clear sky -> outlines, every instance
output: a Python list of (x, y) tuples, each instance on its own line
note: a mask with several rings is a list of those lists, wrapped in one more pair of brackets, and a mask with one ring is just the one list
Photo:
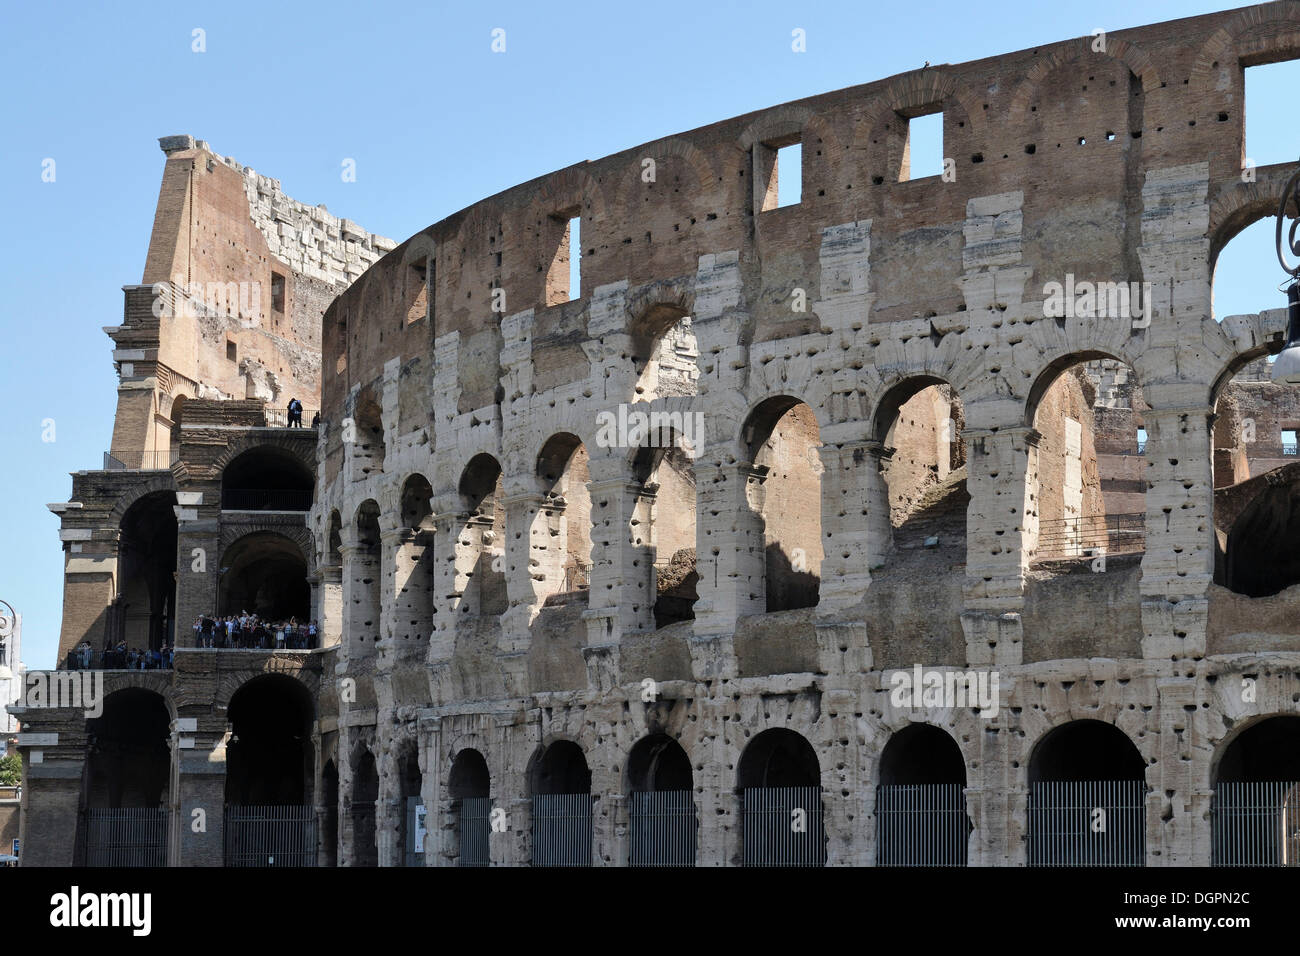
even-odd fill
[[(30, 667), (53, 666), (61, 614), (62, 556), (49, 503), (68, 499), (71, 471), (98, 467), (109, 444), (116, 395), (109, 340), (100, 328), (121, 323), (123, 285), (140, 282), (163, 166), (158, 136), (186, 133), (282, 182), (285, 192), (399, 241), (472, 202), (549, 171), (743, 113), (933, 64), (962, 62), (1074, 37), (1238, 6), (1201, 0), (1054, 0), (855, 2), (443, 3), (338, 2), (282, 3), (2, 3), (0, 7), (0, 72), (4, 89), (0, 143), (0, 507), (5, 535), (0, 551), (0, 595), (24, 615), (24, 658)], [(1245, 233), (1227, 250), (1215, 291), (1220, 315), (1283, 305), (1270, 228)], [(1300, 152), (1293, 111), (1300, 71), (1288, 63), (1249, 92), (1248, 153), (1260, 164), (1294, 159)], [(339, 172), (345, 159), (356, 160), (356, 182), (344, 182)], [(506, 53), (492, 53), (492, 30), (505, 29)], [(806, 31), (806, 53), (790, 49), (795, 28)], [(206, 52), (193, 52), (195, 28), (203, 30)], [(42, 181), (45, 160), (54, 159), (54, 182)]]

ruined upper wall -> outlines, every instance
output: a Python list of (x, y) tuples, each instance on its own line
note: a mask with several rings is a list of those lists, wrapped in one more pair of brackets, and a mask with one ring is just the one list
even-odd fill
[[(546, 308), (567, 215), (582, 216), (582, 294), (625, 279), (631, 287), (694, 273), (701, 255), (737, 249), (749, 288), (750, 342), (818, 331), (817, 313), (792, 314), (788, 298), (796, 286), (815, 296), (827, 278), (818, 259), (824, 227), (870, 221), (871, 324), (951, 314), (964, 308), (960, 279), (973, 238), (964, 234), (970, 201), (1016, 190), (1024, 194), (1018, 210), (995, 210), (987, 225), (988, 263), (1021, 262), (1039, 276), (1087, 275), (1095, 280), (1139, 280), (1143, 186), (1150, 171), (1204, 163), (1212, 207), (1211, 258), (1231, 235), (1267, 210), (1278, 167), (1258, 169), (1259, 184), (1242, 184), (1244, 66), (1300, 56), (1300, 4), (1282, 2), (1180, 20), (1052, 44), (964, 64), (940, 65), (753, 113), (564, 169), (493, 196), (424, 230), (378, 264), (340, 301), (325, 330), (326, 407), (337, 407), (348, 386), (375, 380), (387, 358), (400, 353), (404, 362), (431, 349), (432, 338), (459, 331), (461, 354), (475, 353), (475, 365), (499, 347), (493, 290), (504, 292), (504, 314)], [(902, 182), (908, 116), (943, 109), (944, 154), (953, 161), (954, 182), (932, 177)], [(766, 148), (802, 141), (802, 203), (764, 212)], [(433, 326), (405, 322), (419, 294), (417, 266), (433, 255)]]
[(203, 142), (186, 135), (161, 138), (160, 145), (167, 157), (142, 282), (151, 297), (146, 310), (130, 288), (123, 325), (108, 330), (118, 344), (115, 357), (122, 383), (112, 448), (129, 461), (136, 450), (166, 449), (175, 400), (182, 398), (258, 398), (282, 407), (294, 396), (310, 409), (319, 406), (321, 318), (332, 299), (395, 243), (329, 214), (323, 206), (310, 206), (283, 195), (279, 183), (214, 152)]

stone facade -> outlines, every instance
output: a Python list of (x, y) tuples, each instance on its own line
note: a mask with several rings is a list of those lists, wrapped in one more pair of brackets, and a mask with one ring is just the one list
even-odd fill
[[(1272, 471), (1235, 496), (1217, 492), (1221, 446), (1239, 483), (1240, 441), (1215, 434), (1234, 374), (1282, 346), (1283, 310), (1214, 320), (1209, 293), (1216, 254), (1236, 232), (1275, 209), (1289, 166), (1241, 172), (1243, 66), (1300, 56), (1300, 7), (1276, 3), (1064, 42), (961, 65), (942, 65), (721, 122), (526, 182), (427, 228), (383, 256), (327, 308), (321, 326), (322, 413), (309, 530), (326, 650), (294, 655), (193, 651), (155, 688), (173, 719), (170, 805), (182, 817), (218, 805), (232, 734), (224, 715), (244, 686), (271, 679), (310, 695), (309, 797), (320, 821), (320, 863), (400, 865), (407, 861), (411, 799), (429, 809), (424, 865), (464, 863), (466, 799), (488, 797), (497, 811), (486, 855), (498, 866), (546, 862), (533, 815), (541, 796), (590, 793), (592, 864), (628, 864), (646, 742), (686, 757), (674, 788), (693, 792), (699, 865), (748, 863), (746, 794), (781, 778), (820, 791), (826, 863), (867, 866), (883, 858), (881, 788), (930, 768), (905, 742), (923, 724), (955, 751), (970, 865), (1031, 863), (1033, 785), (1070, 769), (1091, 748), (1051, 744), (1102, 725), (1139, 793), (1134, 845), (1148, 866), (1209, 864), (1215, 794), (1249, 735), (1295, 716), (1300, 686), (1300, 574), (1273, 592), (1242, 537), (1282, 510), (1295, 476)], [(74, 713), (27, 712), (46, 766), (41, 810), (24, 825), (47, 840), (75, 805), (85, 730)], [(1050, 287), (1075, 283), (1150, 283), (1150, 316), (1052, 312)], [(992, 710), (895, 694), (913, 668), (998, 680)], [(941, 109), (950, 176), (910, 179), (908, 119)], [(802, 202), (775, 208), (780, 148), (802, 143)], [(171, 863), (216, 863), (222, 841), (179, 828), (168, 850)], [(1275, 758), (1279, 780), (1300, 777), (1290, 750)], [(1141, 417), (1145, 454), (1120, 446)], [(1139, 546), (1108, 555), (1104, 549), (1134, 530)], [(69, 862), (73, 850), (52, 845), (41, 861)], [(572, 218), (582, 217), (581, 250), (568, 248)], [(579, 288), (566, 281), (574, 253), (582, 255)], [(1137, 525), (1107, 526), (1117, 506)]]

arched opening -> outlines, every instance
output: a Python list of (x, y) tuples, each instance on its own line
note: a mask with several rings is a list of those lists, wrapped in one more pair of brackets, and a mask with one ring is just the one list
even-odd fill
[(506, 532), (502, 468), (498, 461), (484, 452), (471, 459), (461, 476), (459, 487), (463, 510), (462, 527), (456, 530), (456, 592), (461, 594), (460, 609), (462, 617), (484, 617), (502, 614), (508, 607), (504, 564)]
[(1131, 367), (1103, 353), (1080, 353), (1064, 357), (1045, 370), (1030, 392), (1028, 422), (1038, 433), (1037, 446), (1031, 449), (1029, 473), (1037, 515), (1027, 515), (1027, 528), (1037, 517), (1037, 537), (1030, 536), (1036, 560), (1049, 560), (1139, 552), (1144, 548), (1146, 471), (1144, 411), (1148, 410)]
[(173, 491), (162, 491), (144, 495), (127, 509), (120, 524), (118, 551), (118, 595), (108, 617), (106, 644), (121, 656), (120, 666), (127, 666), (121, 651), (142, 650), (160, 650), (164, 644), (174, 646), (174, 624), (177, 557), (177, 521), (173, 508), (177, 501)]
[(434, 577), (434, 530), (431, 505), (432, 487), (423, 475), (413, 474), (403, 485), (401, 499), (401, 519), (405, 531), (395, 559), (395, 579), (398, 635), (401, 642), (418, 642), (417, 650), (424, 647), (433, 629)]
[(294, 679), (277, 675), (267, 675), (252, 679), (240, 687), (231, 699), (227, 713), (230, 731), (226, 749), (226, 803), (233, 805), (279, 806), (304, 804), (313, 782), (311, 731), (314, 709), (310, 695), (302, 684)]
[(223, 469), (221, 498), (222, 510), (304, 512), (310, 510), (314, 491), (314, 475), (312, 469), (295, 454), (275, 446), (263, 446), (248, 450), (238, 456)]
[(374, 755), (362, 745), (355, 757), (350, 811), (353, 841), (352, 866), (357, 867), (378, 867), (378, 854), (376, 838), (376, 809), (379, 793), (379, 780)]
[(422, 778), (415, 744), (412, 740), (404, 747), (397, 763), (400, 788), (398, 793), (400, 816), (397, 846), (403, 850), (402, 865), (409, 867), (425, 866), (426, 810), (422, 795)]
[(741, 756), (737, 771), (737, 783), (742, 799), (742, 863), (748, 866), (823, 866), (826, 861), (826, 842), (819, 761), (810, 743), (801, 734), (782, 728), (774, 728), (762, 732), (750, 740)]
[(698, 369), (698, 347), (689, 316), (680, 306), (663, 303), (652, 306), (630, 325), (629, 330), (633, 352), (632, 359), (637, 375), (635, 391), (637, 401), (652, 401), (658, 398), (695, 395), (697, 391)]
[(639, 491), (633, 512), (633, 524), (629, 531), (632, 542), (645, 556), (644, 565), (652, 571), (648, 591), (654, 595), (653, 616), (655, 629), (694, 619), (694, 605), (699, 596), (696, 548), (696, 483), (693, 458), (694, 449), (676, 428), (667, 428), (652, 433), (636, 451), (632, 469)]
[(592, 866), (592, 813), (591, 774), (581, 748), (573, 741), (561, 740), (553, 743), (535, 757), (528, 771), (529, 787), (532, 798), (532, 866)]
[(189, 400), (189, 396), (183, 395), (177, 395), (172, 397), (170, 412), (168, 416), (170, 420), (168, 450), (169, 448), (169, 464), (179, 458), (181, 438), (181, 430), (183, 423), (185, 405)]
[(1051, 729), (1035, 746), (1029, 765), (1029, 824), (1028, 861), (1030, 866), (1145, 866), (1145, 844), (1145, 761), (1131, 740), (1113, 724), (1095, 720), (1079, 720)]
[(927, 539), (936, 539), (939, 548), (955, 548), (964, 553), (967, 503), (963, 406), (954, 389), (940, 378), (918, 375), (896, 384), (883, 396), (874, 417), (872, 437), (880, 443), (880, 481), (871, 483), (871, 499), (866, 506), (875, 541), (870, 547), (876, 561), (886, 564), (892, 549), (910, 550), (933, 545)]
[(959, 747), (948, 733), (931, 725), (915, 723), (893, 734), (882, 752), (876, 803), (877, 836), (876, 863), (880, 866), (966, 866), (968, 838), (972, 828), (966, 812), (965, 767)]
[(1222, 751), (1215, 768), (1214, 787), (1212, 866), (1300, 866), (1300, 717), (1287, 715), (1264, 718), (1238, 733)]
[(630, 866), (695, 866), (698, 822), (694, 798), (693, 775), (689, 757), (678, 742), (664, 733), (656, 733), (643, 738), (632, 748), (628, 758)]
[(311, 738), (315, 707), (310, 693), (298, 680), (280, 675), (263, 675), (246, 682), (232, 696), (227, 712), (229, 730), (226, 744), (225, 819), (225, 865), (232, 867), (288, 866), (313, 867), (320, 861), (316, 808), (310, 798), (314, 782), (314, 749)]
[(345, 636), (348, 655), (353, 658), (364, 658), (372, 655), (381, 636), (380, 623), (381, 599), (380, 587), (382, 574), (380, 516), (378, 504), (372, 499), (367, 499), (358, 507), (355, 520), (356, 546), (347, 557), (351, 558), (344, 570), (348, 616)]
[(563, 432), (550, 438), (539, 453), (536, 469), (543, 500), (530, 531), (529, 559), (539, 604), (559, 596), (584, 592), (589, 588), (591, 561), (591, 498), (588, 489), (590, 478), (588, 452), (579, 437)]
[(338, 858), (339, 776), (335, 763), (332, 759), (327, 761), (322, 773), (323, 830), (321, 842), (320, 865), (326, 867), (336, 867)]
[(818, 603), (821, 563), (823, 556), (821, 537), (821, 483), (820, 434), (814, 411), (799, 399), (783, 396), (766, 400), (751, 412), (742, 431), (742, 441), (751, 469), (748, 480), (749, 507), (761, 519), (765, 559), (764, 590), (765, 609), (770, 612), (812, 607)]
[(1220, 582), (1236, 593), (1254, 597), (1275, 595), (1300, 583), (1300, 463), (1268, 475), (1268, 479), (1255, 482), (1241, 488), (1242, 493), (1249, 489), (1255, 492), (1226, 530), (1223, 566)]
[(485, 867), (491, 864), (490, 846), (491, 818), (490, 776), (485, 758), (479, 751), (467, 748), (458, 752), (452, 763), (448, 781), (449, 813), (451, 820), (451, 834), (455, 842), (451, 850), (457, 866), (470, 867)]
[(326, 566), (337, 566), (341, 564), (342, 558), (341, 554), (342, 544), (342, 519), (337, 509), (331, 511), (328, 528), (325, 561)]
[(238, 615), (246, 611), (271, 624), (295, 620), (306, 624), (310, 615), (311, 589), (307, 577), (307, 563), (298, 545), (291, 539), (273, 532), (255, 532), (238, 539), (222, 553), (220, 573), (220, 596), (217, 608), (217, 616)]
[(170, 713), (162, 696), (140, 688), (129, 688), (107, 695), (100, 717), (87, 719), (87, 755), (83, 787), (83, 822), (84, 859), (87, 866), (166, 866), (168, 801), (171, 761), (170, 736)]

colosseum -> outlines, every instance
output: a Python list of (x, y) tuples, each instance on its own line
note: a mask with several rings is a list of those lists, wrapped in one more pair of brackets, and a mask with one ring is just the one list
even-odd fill
[[(173, 637), (173, 666), (138, 673), (106, 666), (103, 714), (24, 702), (24, 865), (150, 860), (178, 865), (464, 866), (549, 865), (1284, 865), (1300, 863), (1300, 390), (1271, 380), (1268, 359), (1287, 344), (1286, 299), (1266, 288), (1259, 314), (1214, 316), (1211, 285), (1219, 251), (1250, 223), (1277, 215), (1295, 165), (1245, 166), (1244, 69), (1300, 56), (1300, 3), (1279, 2), (1062, 42), (959, 65), (944, 64), (742, 116), (548, 174), (481, 201), (395, 245), (354, 228), (363, 256), (330, 280), (260, 240), (257, 179), (185, 141), (167, 174), (229, 178), (226, 228), (250, 237), (249, 274), (280, 268), (280, 315), (310, 316), (320, 327), (251, 341), (253, 366), (201, 362), (182, 389), (145, 287), (130, 287), (115, 360), (149, 365), (119, 391), (120, 470), (79, 473), (60, 513), (67, 564), (62, 655), (134, 627), (149, 647)], [(267, 599), (268, 615), (320, 620), (318, 647), (219, 647), (188, 630), (195, 616), (235, 614)], [(943, 173), (912, 177), (909, 126), (942, 113)], [(289, 430), (267, 410), (291, 389), (320, 402), (319, 427)], [(801, 153), (799, 200), (782, 202), (781, 165), (793, 146)], [(154, 429), (168, 453), (162, 463), (131, 459)], [(135, 599), (127, 591), (139, 566), (155, 576)]]

